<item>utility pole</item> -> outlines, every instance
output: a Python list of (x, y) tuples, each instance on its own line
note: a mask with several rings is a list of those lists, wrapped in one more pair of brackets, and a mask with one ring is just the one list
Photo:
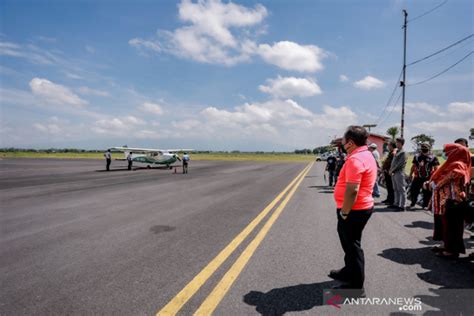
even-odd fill
[(404, 27), (403, 25), (404, 33), (404, 47), (403, 68), (403, 80), (400, 84), (402, 87), (402, 102), (401, 123), (401, 138), (405, 137), (404, 136), (404, 121), (405, 103), (405, 99), (406, 79), (406, 48), (407, 28), (407, 18), (408, 14), (406, 10), (403, 10), (404, 16)]

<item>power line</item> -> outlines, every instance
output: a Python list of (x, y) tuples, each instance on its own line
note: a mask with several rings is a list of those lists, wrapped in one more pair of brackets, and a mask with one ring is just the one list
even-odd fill
[(403, 69), (402, 69), (398, 78), (396, 81), (395, 86), (392, 92), (390, 97), (389, 98), (382, 111), (378, 118), (377, 117), (376, 122), (380, 120), (391, 102), (395, 93), (397, 88), (399, 87), (400, 81), (403, 71)]
[(432, 9), (412, 19), (407, 22), (412, 22), (429, 14), (442, 6), (447, 3), (448, 0), (445, 0), (445, 1)]
[(427, 61), (424, 65), (429, 65), (438, 62), (438, 61), (446, 58), (453, 55), (453, 54), (457, 53), (467, 46), (469, 46), (472, 44), (468, 42), (464, 42), (463, 44), (452, 50), (450, 52), (432, 59), (431, 61)]
[(467, 58), (474, 53), (474, 51), (471, 51), (471, 52), (458, 61), (457, 62), (441, 72), (427, 79), (413, 84), (409, 84), (408, 86), (413, 86), (422, 84), (431, 80), (443, 74), (463, 61)]
[(397, 99), (391, 109), (389, 113), (378, 125), (381, 126), (391, 115), (394, 111), (398, 102), (400, 99), (402, 95), (402, 93), (401, 91)]
[(469, 39), (474, 36), (474, 34), (472, 34), (468, 36), (438, 51), (427, 56), (417, 60), (407, 65), (408, 66), (410, 66), (425, 60), (430, 58), (446, 50), (459, 44), (468, 39)]

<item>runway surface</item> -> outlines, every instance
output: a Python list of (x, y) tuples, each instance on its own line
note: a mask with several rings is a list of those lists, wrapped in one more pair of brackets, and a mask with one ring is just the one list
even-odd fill
[[(214, 315), (273, 315), (292, 314), (325, 315), (344, 311), (350, 314), (370, 315), (396, 313), (397, 306), (344, 306), (340, 309), (322, 304), (322, 290), (337, 283), (327, 277), (328, 271), (343, 265), (343, 255), (336, 232), (336, 217), (331, 188), (326, 187), (322, 176), (325, 163), (316, 163), (305, 174), (301, 173), (307, 165), (300, 163), (215, 162), (192, 161), (188, 175), (173, 174), (171, 170), (143, 169), (127, 171), (124, 162), (112, 162), (113, 171), (104, 173), (104, 162), (98, 160), (6, 159), (0, 161), (0, 228), (0, 278), (1, 284), (0, 315), (34, 314), (38, 315), (75, 314), (153, 315), (168, 306), (176, 308), (176, 296), (184, 289), (200, 284), (177, 310), (178, 314), (189, 315), (213, 305)], [(366, 256), (366, 290), (368, 296), (380, 295), (423, 298), (423, 312), (439, 309), (453, 313), (473, 311), (465, 303), (472, 298), (474, 283), (474, 264), (466, 258), (450, 261), (434, 257), (429, 248), (431, 244), (432, 218), (425, 212), (390, 212), (378, 207), (364, 232), (363, 245)], [(217, 261), (223, 250), (237, 241), (241, 242), (204, 279), (194, 278)], [(244, 238), (237, 237), (272, 202), (276, 203)], [(442, 288), (462, 288), (454, 301), (448, 300), (449, 292), (442, 292)], [(293, 180), (295, 185), (279, 199), (275, 199)], [(472, 249), (472, 242), (466, 240), (468, 246)]]

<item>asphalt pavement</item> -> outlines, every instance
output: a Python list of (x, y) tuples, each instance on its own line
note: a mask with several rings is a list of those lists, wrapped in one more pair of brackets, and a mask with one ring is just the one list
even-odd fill
[[(104, 162), (97, 160), (5, 159), (0, 161), (0, 278), (1, 284), (0, 315), (34, 314), (38, 315), (75, 314), (151, 315), (174, 308), (177, 314), (189, 315), (213, 305), (214, 315), (352, 314), (373, 315), (401, 313), (399, 306), (370, 304), (333, 306), (323, 304), (323, 291), (338, 283), (326, 276), (329, 270), (343, 266), (343, 256), (336, 230), (336, 217), (331, 188), (327, 187), (323, 178), (324, 163), (316, 163), (306, 171), (303, 163), (227, 162), (192, 161), (187, 175), (164, 169), (146, 169), (126, 170), (126, 163), (114, 161), (111, 172), (104, 172)], [(378, 205), (365, 230), (362, 242), (366, 258), (366, 297), (421, 298), (422, 310), (409, 313), (474, 314), (474, 309), (468, 304), (474, 296), (474, 263), (465, 256), (456, 260), (437, 259), (431, 251), (432, 217), (426, 211), (393, 212)], [(473, 241), (466, 239), (469, 252), (473, 251)]]

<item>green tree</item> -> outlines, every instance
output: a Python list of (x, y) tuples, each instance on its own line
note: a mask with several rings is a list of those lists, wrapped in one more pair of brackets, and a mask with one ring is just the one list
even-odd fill
[(419, 148), (420, 144), (426, 142), (430, 144), (430, 147), (432, 147), (435, 142), (434, 138), (432, 136), (424, 134), (420, 134), (411, 138), (411, 140), (414, 146), (415, 151), (416, 150)]
[(400, 131), (398, 127), (397, 126), (393, 126), (393, 127), (388, 128), (386, 132), (386, 133), (392, 137), (392, 140), (396, 140), (395, 139), (399, 132)]
[(326, 152), (330, 152), (330, 151), (334, 150), (334, 147), (330, 145), (328, 146), (322, 146), (314, 148), (312, 152), (314, 153), (312, 154), (322, 154)]
[(471, 140), (474, 139), (474, 128), (470, 128), (470, 137), (469, 137)]

